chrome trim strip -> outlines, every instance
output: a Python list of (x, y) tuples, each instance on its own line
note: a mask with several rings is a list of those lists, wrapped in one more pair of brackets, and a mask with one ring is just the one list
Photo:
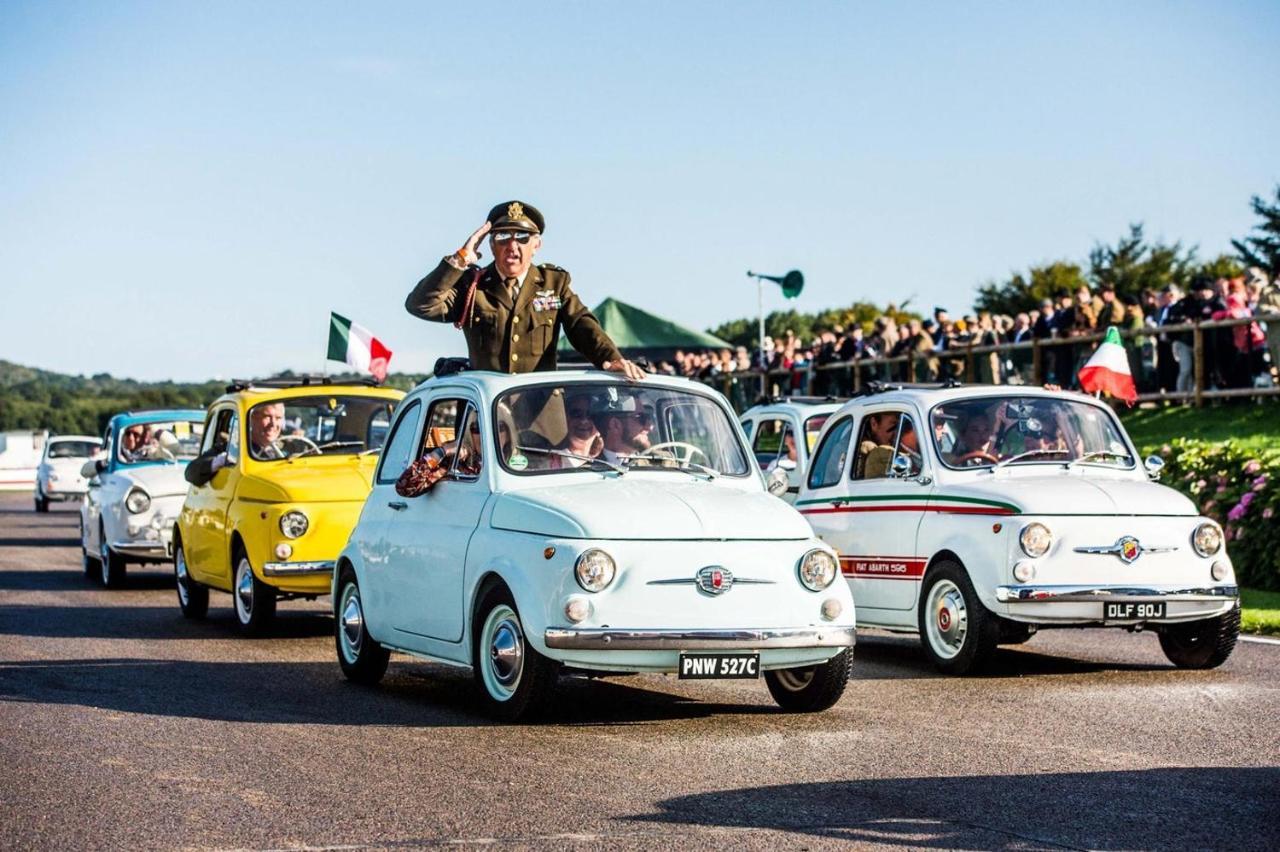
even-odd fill
[(306, 575), (333, 574), (335, 567), (335, 561), (313, 561), (309, 562), (268, 562), (263, 565), (262, 572), (264, 576), (293, 576)]
[(1207, 602), (1239, 598), (1239, 591), (1236, 585), (1191, 588), (1170, 584), (1146, 586), (1033, 585), (1029, 586), (996, 586), (996, 600), (1003, 603), (1076, 602), (1148, 602), (1154, 599), (1168, 601)]
[(766, 628), (744, 629), (647, 629), (631, 630), (607, 628), (547, 628), (544, 639), (547, 648), (569, 650), (756, 650), (829, 647), (853, 647), (856, 642), (856, 627), (850, 626), (825, 628)]
[[(1119, 544), (1104, 546), (1082, 546), (1074, 547), (1073, 551), (1077, 553), (1093, 554), (1118, 555), (1123, 551)], [(1139, 554), (1173, 552), (1179, 550), (1179, 546), (1151, 546), (1139, 544)]]
[[(697, 585), (697, 578), (680, 578), (677, 579), (650, 580), (645, 585)], [(733, 585), (746, 584), (768, 585), (776, 584), (776, 581), (770, 580), (747, 578), (733, 577)]]

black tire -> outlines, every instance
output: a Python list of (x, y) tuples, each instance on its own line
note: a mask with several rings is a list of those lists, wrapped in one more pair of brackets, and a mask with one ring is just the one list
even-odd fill
[(558, 665), (532, 648), (525, 638), (514, 600), (506, 587), (498, 586), (486, 592), (477, 608), (472, 634), (473, 675), (487, 713), (498, 720), (510, 722), (535, 716), (548, 708), (555, 691), (559, 672)]
[(275, 589), (257, 578), (246, 555), (241, 552), (237, 554), (232, 585), (233, 608), (235, 612), (239, 629), (245, 636), (258, 636), (263, 634), (274, 620), (276, 609), (277, 597)]
[(100, 569), (98, 559), (91, 555), (87, 547), (83, 516), (79, 518), (82, 553), (82, 563), (84, 572), (87, 578), (91, 580), (97, 577)]
[(34, 498), (35, 512), (40, 513), (47, 513), (49, 509), (49, 500), (37, 491)]
[(844, 692), (852, 671), (854, 657), (853, 648), (846, 648), (825, 663), (812, 667), (765, 671), (764, 678), (770, 693), (778, 705), (787, 712), (810, 713), (824, 711), (836, 704)]
[(1184, 624), (1172, 625), (1162, 628), (1159, 634), (1160, 645), (1167, 658), (1177, 667), (1187, 669), (1211, 669), (1222, 665), (1232, 653), (1239, 635), (1241, 614), (1238, 604), (1229, 612), (1213, 618)]
[(947, 674), (960, 675), (980, 670), (990, 662), (1000, 638), (999, 618), (986, 609), (979, 600), (965, 569), (957, 562), (946, 560), (936, 563), (926, 576), (918, 606), (918, 627), (925, 652), (939, 670)]
[(181, 541), (175, 541), (174, 553), (175, 583), (180, 610), (185, 618), (195, 620), (205, 619), (209, 603), (209, 591), (208, 587), (194, 580), (190, 575), (186, 565), (185, 554)]
[(100, 526), (100, 536), (98, 565), (100, 581), (104, 588), (117, 589), (124, 586), (126, 577), (126, 564), (122, 556), (111, 549), (105, 531), (105, 527)]
[(1017, 645), (1027, 643), (1037, 632), (1032, 625), (1013, 621), (1006, 619), (999, 619), (999, 645)]
[(335, 629), (335, 645), (339, 663), (345, 677), (350, 681), (369, 686), (377, 685), (384, 676), (389, 663), (390, 651), (371, 637), (367, 630), (358, 583), (354, 571), (348, 567), (344, 567), (340, 575), (334, 603)]

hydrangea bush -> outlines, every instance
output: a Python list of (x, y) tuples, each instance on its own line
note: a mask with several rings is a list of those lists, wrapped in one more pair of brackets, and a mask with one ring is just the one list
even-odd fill
[(1280, 591), (1280, 453), (1261, 454), (1241, 448), (1232, 441), (1214, 442), (1180, 438), (1162, 447), (1160, 453), (1166, 465), (1160, 482), (1183, 492), (1197, 504), (1202, 514), (1216, 520), (1223, 528), (1229, 552), (1241, 585)]

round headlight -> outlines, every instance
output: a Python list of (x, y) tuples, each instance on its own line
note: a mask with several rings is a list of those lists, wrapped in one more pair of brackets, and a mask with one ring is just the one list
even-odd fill
[(309, 526), (309, 521), (306, 515), (301, 511), (293, 510), (282, 515), (279, 522), (279, 526), (282, 534), (291, 539), (296, 539), (305, 533)]
[(838, 573), (838, 562), (828, 551), (816, 549), (806, 553), (800, 562), (798, 570), (799, 579), (805, 587), (813, 591), (820, 591), (831, 585)]
[(1211, 568), (1211, 576), (1214, 581), (1221, 582), (1227, 579), (1231, 576), (1231, 570), (1227, 563), (1220, 560), (1214, 562)]
[(1201, 557), (1210, 557), (1221, 551), (1223, 540), (1222, 532), (1215, 523), (1206, 522), (1199, 525), (1194, 532), (1192, 538), (1193, 547)]
[(603, 550), (595, 549), (589, 549), (581, 554), (575, 562), (575, 575), (580, 586), (587, 591), (596, 592), (603, 590), (612, 582), (616, 574), (616, 566), (612, 557)]
[(1052, 544), (1052, 535), (1050, 531), (1045, 525), (1038, 523), (1032, 523), (1024, 527), (1020, 534), (1020, 544), (1025, 554), (1033, 558), (1038, 558), (1047, 553)]
[(141, 489), (135, 487), (130, 491), (126, 497), (125, 502), (126, 507), (130, 513), (137, 514), (145, 511), (151, 506), (151, 500), (148, 494)]

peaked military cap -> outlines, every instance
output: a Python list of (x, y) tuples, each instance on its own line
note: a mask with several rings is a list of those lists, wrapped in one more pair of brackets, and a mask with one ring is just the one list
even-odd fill
[(495, 206), (489, 213), (487, 219), (491, 226), (491, 232), (508, 231), (519, 231), (537, 234), (543, 233), (545, 226), (544, 216), (535, 208), (519, 201), (509, 201)]

